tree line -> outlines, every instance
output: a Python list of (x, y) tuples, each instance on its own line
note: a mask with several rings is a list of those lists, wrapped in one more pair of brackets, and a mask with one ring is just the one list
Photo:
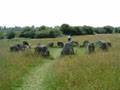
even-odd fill
[(31, 39), (36, 38), (54, 38), (64, 35), (87, 35), (102, 34), (118, 33), (120, 33), (120, 27), (105, 26), (103, 27), (94, 27), (85, 25), (83, 26), (71, 26), (67, 24), (62, 24), (61, 26), (50, 27), (44, 26), (36, 27), (32, 26), (30, 28), (29, 26), (23, 27), (16, 27), (18, 26), (13, 27), (9, 27), (9, 28), (5, 26), (4, 27), (0, 26), (0, 39), (5, 39), (3, 38), (11, 39), (15, 37), (26, 38), (33, 38)]

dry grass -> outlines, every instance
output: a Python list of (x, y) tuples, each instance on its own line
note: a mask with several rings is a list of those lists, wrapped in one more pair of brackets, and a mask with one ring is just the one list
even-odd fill
[[(40, 57), (36, 57), (33, 53), (35, 53), (30, 51), (25, 52), (21, 53), (23, 52), (13, 53), (15, 52), (10, 52), (9, 47), (10, 44), (22, 43), (22, 41), (14, 41), (8, 42), (4, 41), (6, 42), (0, 42), (0, 90), (10, 90), (13, 88), (11, 87), (16, 87), (22, 83), (21, 79), (23, 75), (24, 75), (28, 72), (31, 67), (35, 67), (37, 64), (41, 64), (43, 63), (45, 59), (44, 58), (39, 56)], [(29, 41), (32, 42), (32, 41), (33, 40)]]
[[(119, 57), (120, 53), (120, 35), (98, 35), (94, 36), (88, 36), (74, 37), (74, 40), (80, 41), (81, 45), (84, 40), (88, 40), (93, 42), (97, 40), (109, 40), (111, 41), (113, 45), (112, 48), (110, 48), (108, 52), (103, 52), (97, 49), (95, 53), (91, 54), (90, 55), (86, 54), (80, 56), (77, 55), (67, 56), (59, 58), (59, 62), (55, 65), (52, 72), (51, 71), (51, 75), (49, 73), (48, 79), (48, 80), (44, 81), (49, 85), (46, 87), (50, 89), (48, 90), (119, 90), (120, 88), (120, 55)], [(53, 76), (51, 77), (49, 77), (49, 76)]]
[[(72, 40), (78, 41), (81, 45), (84, 40), (88, 40), (92, 42), (96, 41), (97, 40), (109, 40), (111, 41), (113, 45), (111, 49), (110, 48), (108, 52), (103, 52), (97, 49), (95, 54), (88, 55), (85, 53), (81, 53), (86, 51), (85, 50), (80, 48), (75, 50), (82, 50), (75, 52), (78, 54), (71, 56), (60, 57), (53, 69), (53, 72), (51, 73), (52, 77), (48, 78), (48, 82), (46, 82), (48, 85), (49, 90), (109, 90), (107, 89), (114, 90), (119, 90), (120, 88), (120, 62), (120, 42), (120, 35), (114, 34), (104, 35), (100, 35), (78, 36), (74, 36)], [(29, 71), (30, 67), (33, 67), (40, 63), (41, 63), (45, 60), (41, 57), (35, 57), (30, 53), (25, 54), (21, 53), (11, 53), (9, 50), (9, 45), (12, 44), (18, 43), (22, 43), (22, 39), (21, 41), (12, 41), (8, 42), (2, 41), (0, 43), (0, 90), (9, 90), (12, 88), (11, 87), (19, 85), (21, 83), (21, 77), (26, 73)], [(68, 38), (64, 37), (60, 37), (62, 38), (48, 39), (39, 39), (27, 40), (32, 46), (33, 49), (36, 45), (38, 43), (46, 44), (50, 42), (54, 42), (56, 45), (58, 41), (61, 41), (66, 42)]]

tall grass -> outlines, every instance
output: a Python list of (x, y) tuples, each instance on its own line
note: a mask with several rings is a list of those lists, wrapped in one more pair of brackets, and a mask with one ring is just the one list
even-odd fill
[[(56, 64), (49, 70), (48, 75), (46, 78), (45, 83), (47, 90), (96, 90), (106, 90), (110, 89), (112, 90), (116, 90), (120, 89), (120, 62), (120, 55), (119, 57), (120, 51), (120, 35), (111, 34), (107, 35), (97, 35), (79, 36), (75, 36), (71, 38), (76, 41), (78, 41), (81, 45), (84, 40), (88, 40), (92, 42), (94, 42), (97, 40), (110, 40), (112, 43), (112, 48), (110, 48), (108, 52), (103, 52), (97, 49), (95, 53), (88, 55), (86, 52), (86, 48), (75, 48), (75, 55), (69, 56), (59, 57), (59, 58)], [(36, 65), (44, 62), (44, 58), (42, 57), (36, 57), (29, 52), (27, 53), (11, 53), (9, 50), (9, 45), (11, 44), (22, 43), (23, 40), (17, 41), (11, 41), (9, 42), (5, 41), (1, 41), (0, 44), (0, 90), (8, 90), (12, 89), (12, 87), (16, 86), (20, 87), (19, 86), (22, 82), (21, 80), (22, 76), (26, 74), (30, 69), (32, 67), (36, 66)], [(66, 42), (68, 38), (64, 37), (59, 37), (61, 38), (41, 39), (37, 39), (27, 40), (31, 45), (33, 50), (37, 43), (39, 43), (46, 44), (51, 42), (55, 42), (55, 46), (59, 40), (60, 41)], [(54, 49), (50, 49), (50, 53), (51, 51), (52, 55), (56, 55), (58, 56), (61, 54), (57, 55), (56, 53), (54, 54)], [(57, 51), (56, 49), (55, 52)]]
[(22, 43), (22, 39), (21, 41), (17, 41), (5, 42), (0, 42), (0, 90), (12, 90), (12, 87), (20, 87), (18, 86), (22, 83), (22, 79), (21, 81), (23, 75), (25, 75), (30, 69), (30, 68), (34, 67), (39, 64), (41, 64), (45, 62), (45, 58), (38, 56), (36, 56), (32, 53), (34, 53), (34, 48), (32, 51), (20, 52), (10, 52), (9, 48), (10, 44)]
[[(53, 38), (49, 39), (31, 39), (33, 40), (27, 39), (11, 40), (6, 40), (0, 41), (0, 90), (11, 90), (15, 87), (19, 87), (22, 83), (22, 78), (30, 69), (31, 68), (32, 68), (38, 65), (38, 64), (42, 64), (45, 63), (46, 59), (49, 59), (47, 58), (46, 58), (38, 56), (33, 55), (34, 51), (34, 49), (38, 43), (45, 44), (47, 45), (48, 43), (53, 42), (57, 42), (57, 40)], [(9, 47), (12, 44), (16, 44), (21, 43), (21, 45), (24, 40), (28, 41), (31, 45), (32, 49), (29, 53), (29, 51), (27, 52), (21, 52), (13, 53), (15, 52), (10, 52)], [(60, 54), (59, 55), (55, 54), (54, 55), (54, 50), (56, 53), (56, 49), (49, 48), (50, 50), (51, 55), (54, 56), (59, 56)], [(53, 57), (48, 58), (51, 59), (53, 59)], [(58, 48), (59, 50), (57, 51), (60, 51), (60, 49)]]
[(42, 63), (43, 61), (43, 59), (39, 57), (38, 59), (38, 57), (30, 56), (24, 56), (23, 53), (11, 53), (11, 54), (5, 51), (1, 51), (3, 52), (1, 53), (8, 54), (3, 56), (0, 58), (0, 89), (3, 90), (9, 90), (14, 86), (16, 86), (20, 84), (21, 82), (21, 78), (30, 68), (35, 66), (36, 65), (38, 64), (36, 63)]
[(79, 41), (81, 44), (83, 40), (88, 40), (93, 42), (97, 40), (110, 40), (112, 43), (112, 48), (109, 48), (109, 51), (107, 52), (100, 51), (97, 47), (97, 49), (95, 53), (89, 55), (86, 53), (85, 53), (82, 55), (78, 55), (78, 54), (59, 58), (59, 62), (56, 63), (51, 70), (49, 70), (47, 78), (44, 83), (46, 88), (48, 88), (48, 90), (119, 90), (120, 88), (120, 46), (120, 35), (98, 35), (94, 36), (90, 36), (74, 37), (74, 39)]

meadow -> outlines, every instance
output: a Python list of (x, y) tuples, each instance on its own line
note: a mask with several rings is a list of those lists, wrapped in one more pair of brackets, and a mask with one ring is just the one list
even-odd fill
[(118, 34), (101, 34), (97, 35), (77, 36), (72, 36), (72, 40), (77, 41), (78, 41), (81, 46), (84, 40), (89, 40), (90, 42), (94, 42), (97, 40), (102, 40), (109, 41), (112, 43), (112, 47), (106, 52), (104, 52), (96, 48), (95, 53), (91, 54), (87, 54), (86, 47), (84, 48), (76, 47), (75, 50), (75, 55), (64, 56), (60, 56), (60, 52), (63, 48), (49, 48), (51, 55), (51, 56), (47, 58), (39, 56), (35, 56), (34, 53), (34, 49), (37, 43), (47, 44), (51, 42), (54, 42), (55, 44), (59, 41), (67, 42), (67, 37), (51, 38), (50, 40), (49, 38), (45, 39), (29, 39), (25, 40), (28, 41), (31, 45), (33, 49), (31, 51), (15, 53), (10, 53), (9, 48), (10, 44), (22, 43), (23, 40), (2, 41), (0, 41), (0, 90), (12, 90), (16, 89), (17, 90), (16, 87), (21, 87), (23, 83), (22, 77), (23, 77), (33, 69), (39, 65), (43, 65), (47, 62), (51, 60), (55, 60), (56, 58), (56, 62), (45, 72), (47, 73), (43, 82), (44, 89), (42, 90), (119, 90), (120, 88), (120, 46), (120, 35)]

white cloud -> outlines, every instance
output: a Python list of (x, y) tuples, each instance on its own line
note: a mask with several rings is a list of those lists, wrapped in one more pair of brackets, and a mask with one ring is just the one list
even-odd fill
[(33, 25), (38, 26), (44, 25), (51, 26), (60, 25), (64, 23), (67, 23), (71, 25), (81, 25), (100, 26), (109, 25), (116, 26), (120, 26), (119, 22), (120, 20), (120, 14), (119, 10), (120, 6), (119, 3), (120, 1), (118, 0), (0, 0), (0, 27), (1, 25), (12, 26), (24, 26), (29, 25), (29, 26)]

